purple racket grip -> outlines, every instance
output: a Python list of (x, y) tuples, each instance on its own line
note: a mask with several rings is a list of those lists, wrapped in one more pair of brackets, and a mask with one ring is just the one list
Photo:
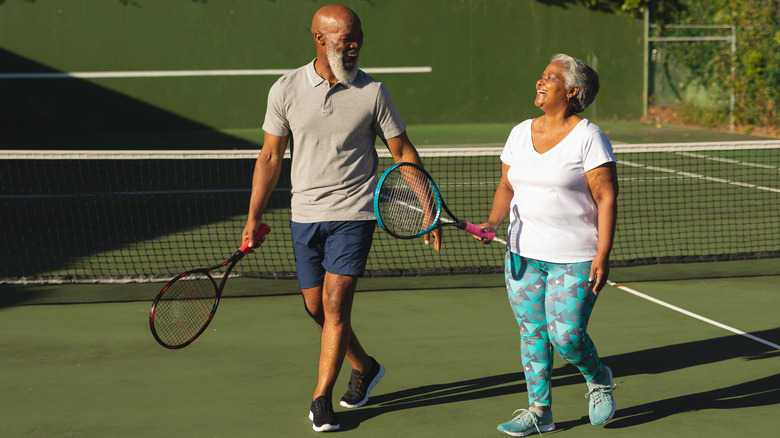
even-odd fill
[(482, 228), (478, 226), (468, 222), (466, 222), (466, 226), (463, 230), (467, 232), (478, 237), (485, 238), (492, 241), (495, 237), (495, 232), (483, 232)]

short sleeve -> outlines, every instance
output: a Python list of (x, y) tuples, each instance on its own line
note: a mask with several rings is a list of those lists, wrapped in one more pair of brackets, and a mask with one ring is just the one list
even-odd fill
[(530, 127), (532, 120), (530, 119), (522, 122), (513, 128), (510, 133), (500, 156), (501, 161), (506, 164), (511, 166), (514, 163), (515, 153), (519, 151), (519, 148), (523, 147), (523, 143), (530, 137)]
[(274, 84), (269, 91), (267, 102), (267, 108), (262, 129), (269, 134), (281, 137), (286, 136), (290, 134), (290, 129), (289, 122), (286, 115), (284, 100), (283, 83), (284, 76)]
[(511, 166), (513, 162), (513, 153), (511, 145), (513, 140), (514, 128), (510, 133), (510, 134), (505, 144), (501, 154), (500, 158), (503, 163)]
[(585, 172), (589, 171), (606, 163), (616, 161), (611, 143), (603, 132), (599, 128), (593, 134), (589, 136), (583, 144), (583, 168)]
[(393, 138), (399, 136), (406, 130), (406, 126), (401, 117), (396, 107), (389, 91), (384, 84), (380, 84), (376, 104), (376, 116), (374, 124), (374, 128), (376, 132), (382, 139)]

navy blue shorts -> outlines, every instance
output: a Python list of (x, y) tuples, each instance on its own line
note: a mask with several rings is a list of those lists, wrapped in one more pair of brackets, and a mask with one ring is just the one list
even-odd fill
[(326, 271), (332, 274), (352, 276), (362, 276), (365, 270), (367, 259), (372, 243), (376, 221), (333, 221), (331, 222), (305, 223), (291, 222), (292, 239), (298, 280), (301, 289), (306, 289), (322, 285)]

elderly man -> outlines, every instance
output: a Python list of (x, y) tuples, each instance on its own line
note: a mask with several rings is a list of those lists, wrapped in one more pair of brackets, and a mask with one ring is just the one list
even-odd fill
[[(419, 155), (407, 136), (403, 122), (386, 87), (359, 69), (358, 60), (363, 41), (361, 22), (352, 9), (339, 5), (327, 5), (318, 10), (314, 16), (311, 29), (316, 49), (315, 60), (281, 77), (270, 89), (264, 125), (264, 144), (255, 166), (248, 218), (242, 237), (253, 245), (252, 238), (263, 223), (262, 216), (271, 193), (277, 182), (288, 142), (292, 144), (292, 218), (291, 227), (297, 274), (306, 310), (321, 329), (321, 339), (318, 378), (309, 415), (315, 431), (337, 430), (340, 426), (332, 405), (333, 389), (345, 356), (353, 368), (347, 391), (340, 400), (341, 407), (358, 408), (367, 402), (371, 391), (384, 375), (384, 367), (365, 352), (351, 326), (351, 312), (357, 280), (364, 272), (375, 226), (372, 202), (377, 180), (378, 157), (374, 146), (377, 135), (383, 140), (394, 160), (422, 164)], [(433, 231), (434, 249), (440, 250), (441, 232)], [(424, 243), (431, 243), (427, 235)]]

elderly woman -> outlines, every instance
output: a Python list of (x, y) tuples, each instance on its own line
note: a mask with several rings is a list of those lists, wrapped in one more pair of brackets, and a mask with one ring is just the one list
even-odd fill
[(588, 383), (590, 400), (589, 415), (592, 424), (599, 425), (608, 422), (615, 413), (612, 371), (602, 364), (592, 341), (586, 332), (588, 321), (598, 294), (607, 282), (609, 259), (615, 230), (618, 189), (615, 160), (610, 142), (599, 128), (577, 114), (593, 102), (599, 89), (598, 73), (581, 61), (566, 55), (555, 55), (536, 84), (535, 104), (545, 113), (540, 117), (522, 122), (512, 130), (501, 155), (502, 175), (487, 223), (480, 225), (487, 231), (494, 231), (509, 215), (508, 249), (505, 261), (505, 276), (510, 304), (520, 327), (522, 361), (528, 390), (529, 408), (515, 411), (513, 419), (498, 426), (498, 430), (511, 436), (522, 436), (555, 429), (551, 408), (551, 376), (553, 364), (553, 348), (567, 361), (578, 368)]

